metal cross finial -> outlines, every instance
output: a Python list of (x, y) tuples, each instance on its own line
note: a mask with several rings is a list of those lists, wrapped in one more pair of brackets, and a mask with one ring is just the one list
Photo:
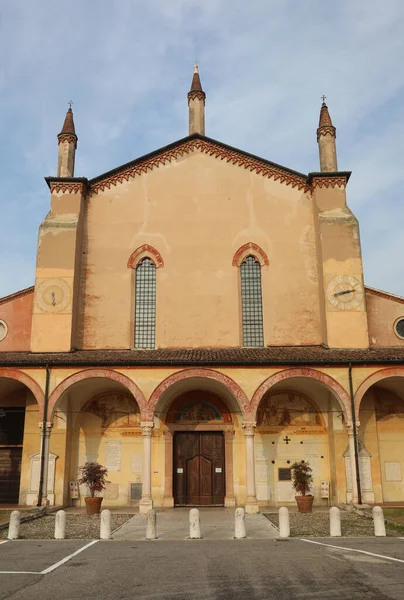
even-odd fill
[(68, 103), (71, 110), (73, 102), (73, 101), (70, 100)]
[(323, 95), (322, 98), (323, 103), (325, 103), (326, 97), (327, 96)]

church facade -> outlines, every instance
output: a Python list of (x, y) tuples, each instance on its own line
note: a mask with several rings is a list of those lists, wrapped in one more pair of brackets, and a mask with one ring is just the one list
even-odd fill
[(80, 466), (90, 459), (109, 468), (103, 506), (137, 506), (142, 513), (153, 507), (209, 505), (245, 506), (248, 513), (258, 512), (261, 506), (295, 503), (290, 468), (294, 461), (307, 460), (312, 468), (314, 504), (404, 502), (404, 298), (365, 286), (358, 222), (346, 202), (346, 191), (351, 172), (338, 172), (335, 128), (323, 101), (317, 133), (321, 169), (304, 175), (205, 136), (205, 96), (196, 66), (189, 95), (189, 136), (90, 180), (73, 175), (77, 140), (71, 107), (58, 138), (58, 176), (45, 178), (50, 190), (50, 209), (39, 229), (35, 285), (0, 299), (0, 504), (83, 506), (86, 490), (77, 485)]

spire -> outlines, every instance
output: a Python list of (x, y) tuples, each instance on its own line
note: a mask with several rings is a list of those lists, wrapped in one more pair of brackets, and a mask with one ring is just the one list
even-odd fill
[(190, 90), (188, 94), (189, 118), (189, 135), (196, 133), (203, 135), (205, 135), (205, 117), (204, 115), (206, 95), (202, 88), (199, 73), (199, 69), (197, 64), (195, 64), (193, 76)]
[(75, 151), (77, 147), (77, 136), (75, 132), (75, 128), (72, 109), (71, 107), (72, 103), (70, 100), (69, 104), (69, 108), (66, 114), (62, 129), (58, 136), (58, 162), (57, 177), (73, 177), (74, 173)]
[(334, 172), (338, 170), (337, 164), (336, 145), (336, 128), (334, 127), (329, 113), (327, 104), (325, 102), (325, 96), (322, 96), (322, 103), (320, 111), (319, 124), (317, 131), (317, 141), (319, 146), (320, 162), (321, 171)]

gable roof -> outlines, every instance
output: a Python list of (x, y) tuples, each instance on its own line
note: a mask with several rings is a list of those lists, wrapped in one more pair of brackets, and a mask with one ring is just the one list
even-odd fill
[(31, 286), (13, 293), (4, 297), (0, 298), (0, 305), (1, 305), (14, 300), (18, 298), (29, 294), (34, 292), (34, 286)]
[(377, 296), (380, 297), (393, 301), (403, 304), (404, 304), (404, 297), (400, 296), (380, 290), (367, 286), (365, 286), (365, 292), (371, 295)]
[(214, 157), (250, 170), (265, 177), (273, 179), (305, 191), (310, 189), (306, 175), (223, 143), (208, 137), (195, 133), (116, 168), (89, 180), (89, 193), (97, 193), (112, 186), (135, 177), (190, 153), (196, 150)]

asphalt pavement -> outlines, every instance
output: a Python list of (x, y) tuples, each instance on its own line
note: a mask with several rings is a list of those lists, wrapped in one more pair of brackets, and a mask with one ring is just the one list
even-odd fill
[(351, 600), (404, 600), (404, 538), (361, 538), (317, 539), (312, 538), (308, 541), (297, 539), (238, 540), (130, 541), (99, 541), (90, 546), (88, 541), (34, 541), (18, 540), (0, 544), (0, 571), (14, 571), (14, 573), (0, 573), (0, 599), (15, 600), (41, 599), (48, 600), (99, 599), (130, 600), (273, 600), (315, 599), (334, 600), (344, 598)]

